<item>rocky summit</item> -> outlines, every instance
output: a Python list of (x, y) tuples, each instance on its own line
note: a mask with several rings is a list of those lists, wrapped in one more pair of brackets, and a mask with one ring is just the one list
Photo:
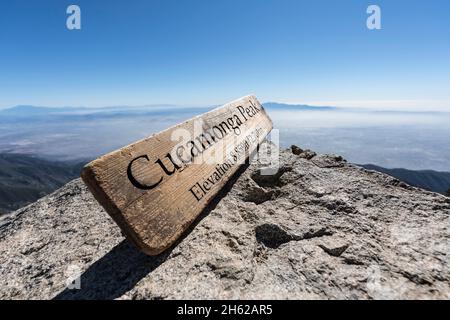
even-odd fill
[(80, 180), (74, 180), (52, 194), (0, 220), (0, 299), (450, 299), (450, 198), (412, 187), (394, 178), (347, 163), (341, 156), (319, 155), (309, 150), (294, 147), (280, 153), (280, 167), (272, 176), (262, 175), (261, 165), (253, 164), (243, 169), (174, 246), (159, 256), (151, 257), (140, 252), (123, 237), (118, 227), (97, 203)]

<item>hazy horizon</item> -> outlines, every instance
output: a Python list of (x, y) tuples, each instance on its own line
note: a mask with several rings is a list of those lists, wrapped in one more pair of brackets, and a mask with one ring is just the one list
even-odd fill
[[(56, 0), (28, 1), (0, 1), (0, 39), (2, 46), (0, 53), (0, 106), (31, 105), (53, 106), (80, 105), (95, 107), (118, 105), (172, 104), (198, 106), (222, 104), (253, 92), (260, 101), (276, 101), (281, 103), (424, 111), (450, 111), (450, 18), (450, 2), (446, 0), (421, 1), (399, 0), (395, 1), (379, 0), (375, 3), (380, 9), (381, 28), (373, 31), (367, 27), (369, 2), (365, 1), (235, 0), (217, 1), (199, 0), (195, 2), (134, 0), (132, 4), (122, 1), (102, 1), (78, 0), (74, 3)], [(66, 26), (67, 6), (75, 3), (80, 9), (80, 29), (71, 30)]]
[[(370, 163), (388, 168), (402, 168), (420, 170), (450, 171), (450, 113), (417, 112), (385, 112), (344, 109), (298, 109), (266, 104), (266, 109), (274, 124), (274, 128), (279, 130), (281, 147), (286, 148), (293, 144), (322, 153), (331, 153), (343, 155), (350, 162), (364, 164)], [(93, 159), (205, 112), (212, 108), (178, 108), (176, 113), (170, 108), (120, 108), (114, 109), (90, 109), (84, 112), (55, 112), (31, 113), (25, 116), (22, 112), (13, 113), (0, 117), (0, 152), (11, 153), (23, 153), (55, 160)]]
[[(155, 108), (159, 107), (176, 108), (206, 108), (204, 109), (218, 107), (226, 103), (222, 103), (199, 105), (165, 103), (160, 103), (158, 104), (153, 104), (133, 105), (129, 104), (121, 105), (87, 106), (81, 105), (80, 106), (74, 105), (52, 105), (52, 106), (32, 104), (19, 104), (12, 106), (0, 107), (0, 111), (21, 107), (45, 108), (54, 109), (85, 109), (86, 111), (93, 110), (120, 109), (126, 110), (126, 108), (134, 109), (143, 108)], [(312, 104), (308, 103), (294, 103), (275, 101), (269, 101), (261, 103), (264, 105), (269, 104), (277, 104), (291, 106), (302, 106), (319, 108), (324, 107), (335, 108), (338, 110), (343, 110), (369, 112), (383, 112), (418, 113), (450, 113), (450, 108), (449, 110), (437, 108), (397, 108), (378, 106), (366, 106), (366, 107), (354, 105), (331, 104), (321, 103)]]

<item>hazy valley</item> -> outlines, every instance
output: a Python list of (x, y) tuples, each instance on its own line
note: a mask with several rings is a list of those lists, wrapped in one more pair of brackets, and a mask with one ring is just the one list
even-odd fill
[[(142, 107), (76, 108), (54, 108), (23, 106), (0, 110), (0, 212), (7, 212), (34, 201), (78, 176), (82, 165), (90, 160), (211, 109), (213, 107), (180, 107), (169, 105), (155, 105)], [(387, 112), (266, 103), (265, 106), (274, 122), (274, 128), (279, 130), (279, 138), (282, 149), (294, 144), (323, 153), (333, 153), (343, 155), (349, 162), (376, 165), (365, 167), (390, 174), (412, 185), (443, 193), (450, 187), (450, 154), (450, 113)]]

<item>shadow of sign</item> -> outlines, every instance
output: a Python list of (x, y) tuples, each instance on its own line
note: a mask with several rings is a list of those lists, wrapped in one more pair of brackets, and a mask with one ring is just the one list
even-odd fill
[(151, 273), (168, 259), (170, 259), (170, 255), (174, 248), (188, 236), (192, 231), (211, 211), (215, 209), (220, 200), (228, 194), (233, 185), (245, 170), (250, 166), (247, 162), (236, 172), (221, 191), (199, 216), (183, 235), (171, 248), (156, 256), (149, 256), (143, 253), (127, 240), (124, 240), (116, 246), (109, 252), (90, 266), (81, 276), (80, 281), (81, 285), (80, 289), (66, 289), (53, 298), (55, 300), (109, 300), (118, 298), (135, 287), (136, 284)]
[(124, 240), (120, 243), (104, 256), (88, 268), (82, 275), (80, 280), (81, 288), (77, 290), (67, 288), (54, 298), (56, 300), (78, 300), (91, 299), (104, 300), (117, 298), (133, 288), (140, 280), (150, 273), (166, 260), (170, 252), (166, 252), (160, 255), (153, 257), (147, 256), (136, 248), (128, 240)]

